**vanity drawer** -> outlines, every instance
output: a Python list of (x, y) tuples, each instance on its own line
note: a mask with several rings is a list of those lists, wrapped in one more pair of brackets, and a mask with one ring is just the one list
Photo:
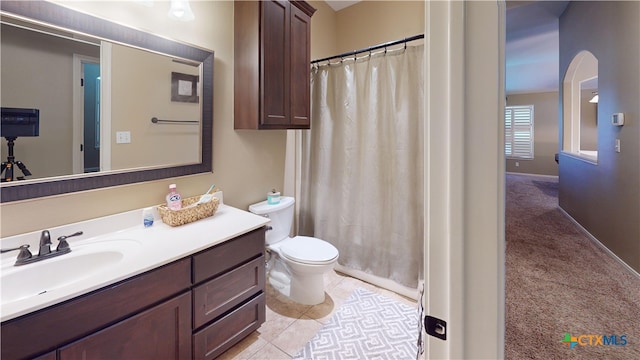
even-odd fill
[(221, 274), (238, 266), (264, 253), (265, 241), (265, 230), (263, 227), (233, 239), (197, 254), (193, 256), (193, 283), (195, 284)]
[(261, 256), (256, 259), (203, 284), (193, 289), (193, 306), (194, 312), (193, 316), (194, 328), (198, 328), (233, 308), (263, 290), (265, 286), (265, 267), (264, 256)]
[(243, 305), (207, 327), (194, 334), (193, 339), (193, 353), (195, 359), (214, 359), (228, 349), (255, 330), (265, 321), (265, 294), (261, 293)]

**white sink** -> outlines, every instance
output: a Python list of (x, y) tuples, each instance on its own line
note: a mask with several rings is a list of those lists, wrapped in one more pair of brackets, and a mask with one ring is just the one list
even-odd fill
[(9, 264), (3, 263), (0, 281), (0, 302), (3, 306), (18, 301), (42, 295), (51, 293), (90, 278), (95, 275), (109, 270), (112, 266), (117, 266), (137, 253), (140, 247), (140, 242), (133, 240), (109, 240), (107, 241), (99, 241), (70, 246), (72, 250), (70, 253), (19, 266), (13, 266), (14, 260)]

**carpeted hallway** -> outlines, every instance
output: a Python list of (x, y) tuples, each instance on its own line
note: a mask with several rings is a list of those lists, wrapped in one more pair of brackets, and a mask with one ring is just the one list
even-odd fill
[[(507, 359), (640, 359), (640, 280), (591, 240), (570, 220), (559, 210), (557, 198), (558, 186), (556, 179), (522, 175), (506, 174), (506, 302), (505, 355)], [(588, 338), (580, 335), (595, 335)], [(564, 342), (567, 332), (570, 336)]]

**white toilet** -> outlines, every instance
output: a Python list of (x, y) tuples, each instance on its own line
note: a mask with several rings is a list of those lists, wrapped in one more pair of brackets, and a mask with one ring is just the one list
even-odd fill
[(266, 242), (267, 250), (272, 255), (268, 263), (268, 278), (271, 285), (294, 302), (307, 305), (315, 305), (324, 302), (324, 273), (333, 269), (339, 255), (338, 250), (328, 242), (312, 237), (301, 236), (289, 237), (293, 220), (295, 199), (291, 197), (280, 197), (280, 203), (271, 206), (265, 201), (249, 206), (249, 212), (271, 218), (270, 228), (266, 233)]

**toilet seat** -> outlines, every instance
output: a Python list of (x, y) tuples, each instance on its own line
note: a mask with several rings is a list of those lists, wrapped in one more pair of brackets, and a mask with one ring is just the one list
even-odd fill
[(324, 265), (335, 261), (339, 254), (338, 249), (326, 241), (311, 237), (303, 236), (296, 236), (296, 237), (285, 240), (279, 248), (281, 254), (289, 260), (305, 264), (316, 265)]

